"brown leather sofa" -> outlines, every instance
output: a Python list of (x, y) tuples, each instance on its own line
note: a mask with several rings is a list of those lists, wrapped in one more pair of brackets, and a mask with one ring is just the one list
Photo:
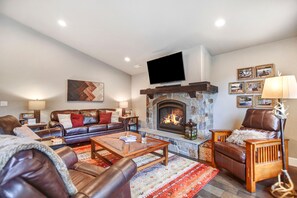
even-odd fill
[[(52, 162), (46, 155), (34, 149), (17, 152), (6, 164), (0, 172), (0, 197), (5, 198), (11, 197), (16, 198), (32, 198), (38, 197), (63, 198), (70, 197), (66, 188), (60, 176)], [(129, 181), (136, 172), (137, 168), (135, 163), (131, 159), (123, 158), (109, 168), (105, 169), (97, 166), (78, 161), (77, 157), (70, 147), (64, 147), (56, 151), (65, 163), (68, 169), (72, 181), (78, 190), (77, 194), (71, 197), (83, 198), (87, 198), (91, 197), (96, 198), (110, 197), (125, 198), (131, 197)]]
[[(126, 126), (125, 125), (122, 121), (109, 123), (110, 124), (99, 124), (100, 120), (100, 112), (113, 111), (115, 111), (115, 109), (84, 109), (80, 110), (59, 110), (51, 112), (50, 117), (49, 127), (52, 128), (56, 127), (60, 127), (63, 133), (64, 138), (66, 143), (70, 144), (89, 141), (91, 137), (103, 135), (120, 132), (125, 131)], [(78, 114), (82, 114), (84, 117), (84, 126), (66, 129), (64, 129), (63, 125), (60, 124), (58, 118), (58, 114), (72, 114), (70, 113)]]

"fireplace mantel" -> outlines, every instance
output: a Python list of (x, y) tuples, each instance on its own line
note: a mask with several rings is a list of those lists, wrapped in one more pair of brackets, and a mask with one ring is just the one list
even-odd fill
[(190, 84), (185, 86), (177, 85), (169, 86), (157, 87), (153, 89), (149, 88), (148, 89), (140, 90), (140, 94), (145, 94), (151, 99), (155, 98), (154, 97), (154, 94), (167, 93), (182, 93), (180, 92), (188, 93), (191, 98), (195, 98), (196, 96), (196, 92), (216, 93), (218, 92), (218, 87), (210, 84), (210, 82), (204, 81), (205, 82), (188, 83)]

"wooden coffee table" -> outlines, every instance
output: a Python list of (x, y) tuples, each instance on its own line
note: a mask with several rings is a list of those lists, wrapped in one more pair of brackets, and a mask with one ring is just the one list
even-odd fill
[[(121, 158), (126, 157), (132, 159), (150, 153), (155, 155), (159, 157), (159, 158), (148, 163), (140, 166), (136, 169), (139, 171), (158, 163), (163, 163), (166, 167), (168, 163), (168, 146), (170, 143), (165, 141), (150, 137), (146, 137), (148, 143), (141, 143), (141, 136), (137, 133), (125, 131), (127, 132), (124, 132), (108, 135), (93, 137), (91, 139), (91, 157), (93, 160), (96, 156), (112, 166), (112, 163), (107, 159), (99, 154), (97, 151), (106, 150), (115, 155)], [(126, 135), (132, 135), (137, 136), (137, 142), (126, 143), (118, 138), (121, 136), (125, 136)], [(163, 149), (163, 155), (155, 152), (155, 151)], [(102, 148), (96, 149), (96, 145), (100, 146)]]

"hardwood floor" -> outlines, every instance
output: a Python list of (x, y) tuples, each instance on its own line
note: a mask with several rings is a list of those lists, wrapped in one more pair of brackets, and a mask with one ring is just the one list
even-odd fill
[[(227, 198), (251, 198), (255, 197), (260, 198), (268, 198), (273, 197), (269, 192), (270, 188), (277, 180), (276, 178), (263, 181), (257, 183), (257, 188), (256, 193), (249, 193), (245, 188), (245, 182), (240, 180), (235, 177), (230, 173), (224, 170), (220, 170), (219, 174), (204, 187), (199, 193), (195, 195), (195, 198), (216, 198), (220, 197)], [(297, 167), (289, 167), (289, 173), (293, 181), (295, 186), (295, 190), (297, 190)], [(201, 162), (204, 163), (206, 162)]]

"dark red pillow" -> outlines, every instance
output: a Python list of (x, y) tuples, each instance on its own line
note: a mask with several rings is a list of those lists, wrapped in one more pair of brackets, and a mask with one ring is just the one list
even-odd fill
[(100, 120), (99, 124), (107, 124), (111, 123), (111, 120), (112, 112), (100, 112)]
[(80, 127), (84, 125), (83, 122), (83, 117), (84, 119), (83, 115), (79, 114), (77, 114), (71, 113), (71, 117), (72, 127)]

